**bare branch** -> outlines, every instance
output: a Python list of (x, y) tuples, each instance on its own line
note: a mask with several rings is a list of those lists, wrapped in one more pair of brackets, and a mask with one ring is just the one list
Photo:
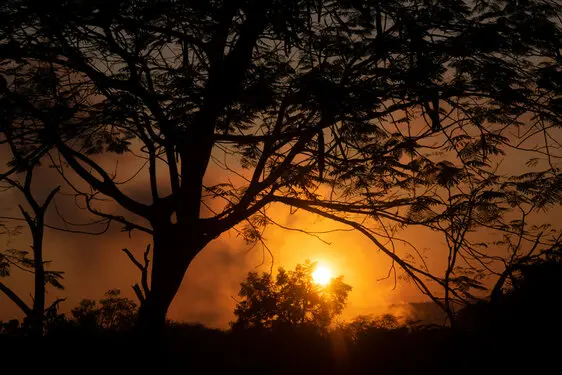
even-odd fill
[(1, 291), (13, 302), (19, 307), (26, 316), (30, 315), (32, 310), (31, 309), (19, 296), (3, 283), (0, 280), (0, 291)]

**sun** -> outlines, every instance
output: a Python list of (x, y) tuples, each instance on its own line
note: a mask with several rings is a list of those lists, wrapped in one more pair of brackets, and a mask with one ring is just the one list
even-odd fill
[(330, 281), (332, 278), (332, 274), (331, 270), (324, 266), (320, 265), (318, 265), (312, 275), (313, 281), (318, 284), (321, 285), (327, 285)]

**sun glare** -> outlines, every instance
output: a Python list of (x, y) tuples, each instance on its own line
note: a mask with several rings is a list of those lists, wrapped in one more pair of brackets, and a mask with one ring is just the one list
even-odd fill
[(327, 285), (330, 281), (332, 278), (332, 274), (331, 270), (324, 266), (319, 265), (312, 274), (313, 280), (316, 283), (320, 285)]

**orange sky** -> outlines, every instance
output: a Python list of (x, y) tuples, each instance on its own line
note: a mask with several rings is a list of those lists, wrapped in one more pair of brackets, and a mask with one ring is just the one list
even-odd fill
[[(291, 268), (307, 259), (321, 262), (332, 268), (335, 275), (344, 275), (344, 280), (353, 287), (343, 318), (348, 319), (360, 314), (378, 314), (386, 312), (390, 305), (425, 299), (412, 284), (399, 280), (395, 290), (393, 278), (382, 280), (387, 274), (390, 264), (389, 259), (378, 251), (371, 242), (357, 232), (341, 231), (319, 235), (327, 244), (310, 235), (270, 226), (265, 233), (266, 242), (274, 257), (274, 269), (280, 266)], [(151, 238), (136, 231), (130, 238), (115, 225), (110, 232), (100, 236), (86, 236), (47, 230), (45, 240), (45, 258), (53, 260), (52, 269), (65, 271), (64, 291), (50, 290), (47, 301), (66, 296), (61, 310), (68, 311), (82, 298), (99, 299), (109, 288), (120, 288), (124, 295), (134, 298), (131, 286), (139, 277), (137, 270), (120, 250), (125, 246), (140, 256)], [(213, 327), (225, 328), (231, 320), (239, 285), (249, 271), (269, 270), (272, 259), (266, 254), (264, 260), (260, 245), (251, 250), (234, 231), (229, 231), (211, 243), (193, 262), (169, 312), (169, 318), (174, 320), (200, 322)], [(268, 208), (268, 214), (281, 225), (308, 231), (324, 232), (343, 227), (325, 219), (303, 212), (290, 215), (287, 207), (279, 205)], [(403, 234), (423, 252), (432, 270), (441, 270), (446, 261), (445, 242), (441, 235), (423, 229), (411, 229)], [(57, 206), (69, 220), (82, 222), (91, 218), (87, 212), (76, 208), (67, 188), (56, 198)], [(32, 275), (15, 272), (13, 276), (2, 280), (29, 301)], [(34, 182), (35, 191), (40, 195), (60, 182), (52, 170), (44, 168), (37, 173)], [(8, 192), (0, 195), (0, 215), (19, 216), (15, 203), (20, 199), (16, 193)], [(0, 294), (0, 320), (20, 316), (18, 308)], [(25, 227), (22, 234), (9, 243), (5, 237), (1, 239), (0, 246), (24, 249), (29, 248), (29, 239)], [(138, 199), (148, 196), (145, 180), (140, 178), (126, 190)], [(124, 179), (135, 172), (138, 162), (119, 157), (119, 170)], [(51, 209), (48, 214), (49, 222), (60, 224), (55, 210)], [(211, 166), (208, 176), (209, 180), (219, 177), (221, 171)], [(516, 165), (514, 157), (507, 157), (503, 167), (509, 169)]]
[[(331, 268), (335, 275), (344, 275), (345, 281), (353, 286), (344, 318), (349, 318), (359, 314), (385, 312), (387, 304), (398, 304), (408, 301), (421, 299), (411, 285), (400, 282), (395, 290), (393, 279), (378, 281), (386, 275), (390, 264), (388, 258), (378, 252), (366, 238), (350, 230), (333, 232), (319, 235), (325, 242), (306, 234), (270, 226), (265, 233), (266, 244), (274, 255), (273, 266), (291, 268), (307, 259), (320, 261)], [(136, 232), (130, 237), (116, 226), (110, 232), (100, 236), (87, 236), (47, 230), (45, 240), (45, 257), (53, 261), (50, 268), (65, 271), (64, 291), (49, 290), (48, 300), (63, 297), (68, 297), (62, 306), (64, 312), (76, 305), (81, 298), (99, 299), (108, 288), (119, 288), (127, 296), (134, 298), (131, 285), (138, 280), (137, 270), (120, 250), (125, 246), (140, 255), (150, 240), (149, 236)], [(193, 262), (169, 313), (169, 319), (201, 322), (214, 327), (226, 327), (231, 318), (239, 285), (249, 271), (261, 270), (268, 271), (272, 261), (271, 257), (263, 252), (259, 245), (250, 250), (241, 238), (233, 231), (229, 231), (211, 243)], [(267, 211), (275, 221), (284, 226), (310, 231), (322, 232), (344, 228), (326, 219), (300, 211), (290, 216), (287, 206), (275, 205)], [(72, 197), (61, 195), (56, 200), (58, 209), (70, 220), (83, 221), (90, 217), (87, 213), (74, 208)], [(23, 296), (28, 296), (31, 289), (32, 276), (15, 271), (13, 276), (2, 280)], [(15, 191), (0, 195), (0, 208), (3, 215), (19, 216), (15, 203), (19, 198)], [(35, 191), (40, 195), (56, 182), (51, 170), (40, 170), (34, 183)], [(0, 298), (0, 320), (20, 315), (17, 308), (3, 294)], [(29, 240), (24, 227), (23, 233), (7, 244), (7, 238), (3, 238), (2, 246), (24, 249), (29, 247)], [(436, 245), (423, 236), (418, 239), (422, 248)], [(49, 213), (49, 222), (61, 224), (53, 208)]]
[[(421, 299), (410, 285), (401, 283), (393, 290), (393, 280), (377, 281), (387, 274), (389, 262), (385, 256), (378, 253), (366, 239), (354, 232), (338, 232), (320, 235), (329, 245), (311, 236), (271, 226), (264, 235), (274, 256), (274, 269), (280, 266), (291, 268), (307, 259), (319, 261), (331, 268), (336, 275), (344, 275), (345, 281), (353, 287), (344, 319), (360, 314), (385, 312), (387, 305)], [(248, 272), (258, 270), (268, 271), (271, 266), (272, 258), (266, 253), (262, 264), (263, 253), (259, 245), (249, 251), (243, 240), (232, 231), (224, 234), (208, 246), (193, 262), (169, 312), (169, 319), (201, 322), (214, 327), (226, 327), (231, 319), (239, 284)], [(125, 295), (134, 298), (130, 285), (138, 280), (137, 271), (120, 249), (126, 247), (140, 254), (150, 239), (136, 232), (131, 238), (115, 230), (103, 236), (95, 237), (69, 234), (48, 230), (45, 238), (47, 258), (54, 260), (51, 268), (65, 271), (65, 291), (51, 290), (47, 299), (67, 297), (62, 310), (67, 310), (76, 305), (80, 298), (99, 299), (108, 288), (120, 288)], [(282, 225), (296, 227), (306, 230), (325, 231), (338, 228), (328, 220), (304, 213), (288, 216), (286, 207), (274, 207), (274, 218)], [(26, 297), (31, 287), (32, 276), (14, 272), (14, 277), (2, 280)], [(0, 296), (0, 319), (6, 319), (20, 314), (17, 309), (5, 296)], [(26, 247), (26, 240), (22, 234), (9, 245), (22, 248)]]

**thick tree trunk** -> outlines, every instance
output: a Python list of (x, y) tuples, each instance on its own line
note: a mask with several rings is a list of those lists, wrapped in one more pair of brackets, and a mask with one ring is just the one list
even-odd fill
[(181, 284), (188, 267), (193, 259), (206, 244), (201, 242), (201, 235), (197, 233), (191, 233), (179, 230), (177, 225), (168, 225), (164, 227), (154, 227), (154, 235), (153, 260), (151, 274), (151, 284), (150, 291), (139, 311), (139, 327), (144, 334), (157, 334), (164, 328), (167, 311)]

